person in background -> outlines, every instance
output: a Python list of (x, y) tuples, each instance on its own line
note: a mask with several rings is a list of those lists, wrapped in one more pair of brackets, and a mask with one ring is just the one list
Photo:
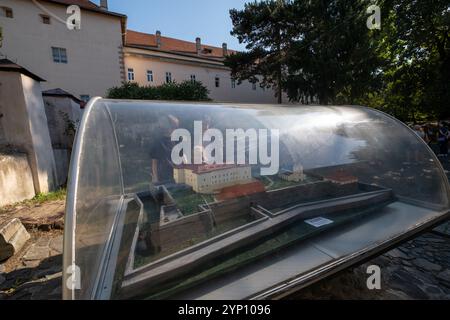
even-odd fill
[(425, 140), (425, 132), (421, 125), (415, 125), (413, 128), (414, 132), (420, 137), (424, 140)]
[(161, 183), (171, 181), (173, 180), (173, 167), (171, 157), (172, 148), (174, 144), (171, 140), (171, 135), (174, 130), (178, 128), (180, 123), (178, 118), (169, 114), (169, 115), (160, 117), (156, 129), (159, 136), (154, 138), (155, 142), (149, 151), (151, 155), (152, 163), (152, 183)]
[(439, 125), (438, 136), (439, 152), (438, 156), (447, 157), (448, 157), (448, 141), (450, 137), (450, 134), (448, 128), (443, 124), (445, 123), (440, 123)]
[(423, 129), (424, 137), (424, 141), (429, 145), (430, 145), (431, 139), (430, 135), (430, 131), (428, 125), (425, 125), (421, 128)]

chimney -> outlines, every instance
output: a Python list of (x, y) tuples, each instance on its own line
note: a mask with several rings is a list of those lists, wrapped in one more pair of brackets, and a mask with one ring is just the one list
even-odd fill
[(196, 48), (197, 54), (200, 54), (201, 52), (201, 40), (198, 36), (196, 39)]
[(161, 46), (161, 33), (158, 29), (156, 32), (156, 44), (159, 49)]
[(108, 10), (108, 0), (100, 0), (100, 8), (106, 10)]
[(222, 46), (223, 51), (223, 55), (225, 58), (228, 54), (227, 43), (223, 43)]

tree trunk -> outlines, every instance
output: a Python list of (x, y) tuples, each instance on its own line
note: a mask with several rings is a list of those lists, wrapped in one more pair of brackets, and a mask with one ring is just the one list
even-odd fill
[(281, 78), (281, 67), (280, 70), (278, 74), (277, 85), (277, 92), (278, 104), (282, 104), (283, 103), (282, 99), (282, 95)]

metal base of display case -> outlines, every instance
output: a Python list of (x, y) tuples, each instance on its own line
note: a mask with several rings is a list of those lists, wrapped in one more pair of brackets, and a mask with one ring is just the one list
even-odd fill
[[(345, 269), (378, 255), (430, 228), (450, 218), (450, 212), (438, 212), (424, 208), (412, 210), (414, 207), (406, 203), (398, 201), (388, 206), (377, 215), (367, 217), (362, 220), (320, 235), (296, 246), (288, 248), (270, 259), (265, 259), (234, 272), (216, 279), (213, 283), (206, 283), (172, 297), (174, 299), (275, 299), (281, 298)], [(420, 225), (414, 223), (416, 218), (427, 216)], [(411, 221), (407, 230), (398, 230), (407, 225), (407, 221)], [(382, 242), (376, 239), (389, 239)]]

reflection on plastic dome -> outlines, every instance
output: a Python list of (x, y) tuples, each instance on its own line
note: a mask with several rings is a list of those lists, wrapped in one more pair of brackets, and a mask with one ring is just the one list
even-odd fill
[[(87, 111), (78, 137), (76, 154), (72, 163), (72, 176), (67, 216), (70, 220), (66, 232), (65, 267), (75, 264), (81, 271), (81, 287), (66, 289), (65, 298), (247, 298), (258, 294), (288, 280), (318, 269), (339, 259), (345, 259), (385, 241), (391, 241), (447, 214), (449, 205), (447, 181), (438, 162), (423, 142), (399, 122), (373, 110), (355, 107), (285, 107), (146, 103), (98, 100)], [(242, 274), (253, 281), (245, 290), (238, 286)], [(276, 269), (281, 267), (288, 271), (281, 274)], [(295, 255), (305, 258), (291, 262)]]

